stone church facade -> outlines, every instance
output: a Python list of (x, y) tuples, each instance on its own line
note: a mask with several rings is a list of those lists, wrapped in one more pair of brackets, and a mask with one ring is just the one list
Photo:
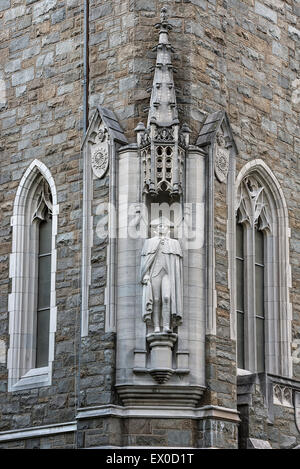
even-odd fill
[(0, 0), (0, 199), (1, 203), (0, 250), (0, 448), (146, 448), (292, 449), (300, 446), (300, 197), (299, 192), (300, 124), (300, 0), (34, 0)]

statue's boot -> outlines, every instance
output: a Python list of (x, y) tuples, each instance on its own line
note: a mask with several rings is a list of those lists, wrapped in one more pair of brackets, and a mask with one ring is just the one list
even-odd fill
[(155, 333), (159, 333), (160, 331), (160, 320), (159, 322), (160, 316), (160, 303), (156, 303), (155, 301), (153, 311), (153, 317), (154, 331)]
[(171, 333), (172, 331), (170, 327), (170, 304), (169, 302), (165, 302), (163, 305), (162, 311), (163, 323), (163, 331), (167, 333)]

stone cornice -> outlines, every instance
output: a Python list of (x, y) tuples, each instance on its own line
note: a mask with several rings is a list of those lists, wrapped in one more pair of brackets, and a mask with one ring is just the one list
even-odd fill
[(188, 407), (164, 406), (157, 407), (153, 406), (129, 406), (125, 407), (114, 405), (105, 405), (103, 406), (99, 406), (83, 408), (78, 409), (76, 418), (79, 420), (88, 418), (107, 417), (132, 418), (173, 418), (208, 419), (213, 419), (224, 420), (239, 423), (240, 421), (238, 410), (215, 406), (205, 406), (197, 408)]

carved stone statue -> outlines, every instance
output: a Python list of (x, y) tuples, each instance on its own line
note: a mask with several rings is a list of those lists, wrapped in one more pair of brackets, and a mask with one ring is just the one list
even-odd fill
[(147, 239), (144, 244), (141, 256), (141, 281), (143, 285), (143, 320), (149, 324), (153, 324), (155, 333), (161, 333), (161, 327), (164, 333), (171, 333), (173, 328), (182, 322), (183, 304), (182, 275), (182, 251), (178, 240), (169, 238), (170, 226), (170, 222), (165, 218), (151, 222), (151, 226), (156, 226), (154, 237)]

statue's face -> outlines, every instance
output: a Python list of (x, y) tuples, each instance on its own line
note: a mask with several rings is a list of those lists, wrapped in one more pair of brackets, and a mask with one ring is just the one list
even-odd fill
[(157, 227), (154, 232), (158, 235), (161, 236), (165, 236), (169, 234), (169, 226), (162, 223), (160, 223)]
[(220, 132), (217, 136), (217, 141), (218, 145), (222, 148), (226, 148), (226, 141), (224, 137)]

